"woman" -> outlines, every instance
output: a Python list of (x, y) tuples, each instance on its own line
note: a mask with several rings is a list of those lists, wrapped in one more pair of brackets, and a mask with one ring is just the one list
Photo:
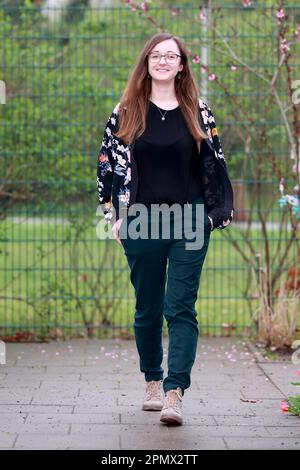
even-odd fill
[[(215, 228), (224, 229), (233, 219), (233, 194), (213, 115), (210, 109), (199, 97), (199, 91), (189, 65), (187, 48), (178, 37), (165, 32), (154, 35), (145, 45), (119, 102), (108, 119), (98, 158), (97, 179), (98, 197), (106, 219), (112, 224), (114, 236), (124, 249), (130, 269), (130, 278), (135, 290), (136, 304), (134, 326), (136, 343), (140, 360), (140, 370), (145, 374), (146, 394), (142, 410), (161, 410), (160, 422), (182, 424), (182, 399), (185, 391), (190, 385), (190, 375), (196, 354), (198, 334), (195, 306), (203, 263), (208, 249), (210, 234)], [(163, 379), (163, 370), (161, 366), (163, 358), (162, 337), (163, 314), (167, 321), (169, 336), (168, 363), (168, 375)], [(140, 224), (148, 229), (147, 236), (138, 238), (132, 235), (138, 218), (131, 210), (136, 204), (143, 205), (145, 217)], [(169, 211), (168, 222), (153, 219), (153, 206), (169, 208), (175, 205), (182, 209), (181, 213)], [(203, 243), (187, 250), (187, 240), (200, 229)], [(184, 211), (188, 208), (191, 222), (188, 228), (177, 230), (179, 221), (184, 226)], [(162, 235), (167, 223), (170, 233), (167, 237)], [(157, 229), (155, 238), (151, 234), (151, 228)], [(200, 218), (198, 208), (204, 217)]]

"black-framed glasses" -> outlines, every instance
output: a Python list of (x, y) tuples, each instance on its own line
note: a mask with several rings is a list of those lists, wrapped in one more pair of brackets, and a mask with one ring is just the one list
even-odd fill
[(154, 52), (149, 54), (149, 60), (153, 63), (161, 62), (160, 61), (162, 56), (166, 57), (165, 58), (165, 61), (170, 64), (174, 64), (177, 61), (178, 57), (181, 57), (181, 55), (174, 53), (161, 54), (157, 52)]

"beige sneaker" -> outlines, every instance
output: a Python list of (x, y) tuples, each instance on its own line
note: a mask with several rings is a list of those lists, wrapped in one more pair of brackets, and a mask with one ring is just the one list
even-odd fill
[(165, 423), (172, 424), (177, 424), (182, 425), (182, 392), (180, 387), (176, 387), (178, 388), (167, 391), (165, 395), (164, 404), (163, 408), (161, 412), (160, 421)]
[(160, 411), (163, 407), (163, 399), (162, 380), (156, 381), (152, 380), (154, 381), (147, 381), (146, 384), (146, 395), (145, 399), (143, 403), (142, 410), (149, 411)]

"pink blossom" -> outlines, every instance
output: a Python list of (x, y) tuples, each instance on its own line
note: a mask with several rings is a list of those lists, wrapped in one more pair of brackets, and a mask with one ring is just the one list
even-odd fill
[(177, 8), (173, 8), (171, 9), (171, 13), (173, 16), (177, 16), (178, 14), (178, 9)]
[(200, 59), (199, 55), (195, 55), (192, 60), (193, 63), (195, 64), (199, 64), (200, 63)]
[(282, 8), (276, 12), (276, 17), (281, 20), (285, 18), (285, 14), (283, 9)]
[(284, 413), (289, 411), (289, 407), (287, 403), (283, 401), (281, 403), (281, 412)]
[(231, 65), (231, 70), (234, 71), (236, 71), (237, 70), (237, 66), (234, 64)]
[(208, 78), (211, 82), (212, 81), (216, 80), (217, 77), (216, 76), (214, 73), (210, 73), (212, 74), (209, 74)]
[(134, 12), (138, 9), (137, 8), (136, 6), (132, 6), (131, 9), (132, 12)]
[(299, 377), (300, 375), (300, 369), (299, 370), (298, 369), (296, 373)]
[(296, 41), (299, 42), (300, 42), (300, 24), (296, 26), (298, 27), (297, 28), (295, 32), (296, 37)]
[(141, 9), (145, 11), (148, 11), (149, 9), (149, 4), (148, 6), (147, 2), (142, 2), (141, 5)]
[(251, 6), (251, 0), (243, 0), (243, 5), (244, 7), (248, 7)]
[(290, 50), (290, 47), (288, 43), (287, 42), (286, 38), (282, 38), (280, 46), (280, 50), (282, 54), (283, 54)]
[(283, 194), (284, 188), (284, 179), (282, 176), (280, 179), (279, 186), (279, 190), (281, 194)]
[(203, 65), (201, 67), (201, 71), (202, 73), (206, 73), (207, 71), (207, 67)]
[(206, 14), (203, 10), (202, 8), (199, 14), (199, 18), (202, 20), (204, 20), (208, 17), (207, 16)]

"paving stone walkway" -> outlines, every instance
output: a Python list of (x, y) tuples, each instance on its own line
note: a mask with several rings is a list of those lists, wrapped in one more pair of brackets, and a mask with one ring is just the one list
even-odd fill
[[(299, 380), (295, 372), (300, 368), (290, 361), (276, 362), (259, 359), (243, 340), (232, 338), (199, 338), (197, 356), (192, 373), (192, 386), (185, 391), (183, 402), (183, 427), (168, 426), (159, 422), (159, 412), (147, 412), (140, 410), (145, 390), (144, 378), (139, 369), (139, 360), (134, 340), (75, 340), (63, 342), (20, 344), (6, 344), (7, 356), (6, 365), (0, 365), (0, 449), (115, 449), (191, 450), (214, 449), (300, 449), (300, 417), (280, 413), (280, 402), (289, 396), (300, 392), (290, 382)], [(164, 337), (164, 370), (167, 371), (167, 353), (168, 339)]]

